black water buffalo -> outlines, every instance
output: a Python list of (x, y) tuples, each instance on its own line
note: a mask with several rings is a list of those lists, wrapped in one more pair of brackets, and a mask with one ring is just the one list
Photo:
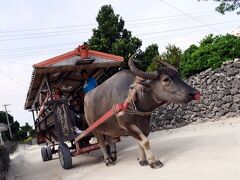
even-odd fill
[[(156, 72), (144, 72), (136, 68), (133, 62), (135, 55), (133, 55), (129, 60), (129, 64), (130, 70), (123, 70), (117, 73), (93, 90), (86, 94), (84, 101), (85, 116), (86, 120), (89, 125), (93, 123), (115, 105), (115, 104), (124, 102), (128, 95), (129, 90), (134, 81), (136, 76), (143, 78), (143, 81), (138, 85), (142, 88), (139, 88), (136, 93), (136, 98), (134, 102), (136, 108), (138, 112), (150, 112), (157, 108), (164, 100), (173, 103), (186, 103), (199, 98), (200, 92), (186, 84), (179, 76), (176, 70), (170, 66), (160, 67)], [(116, 144), (111, 144), (112, 154), (108, 152), (104, 143), (104, 137), (116, 137), (124, 135), (130, 135), (135, 139), (139, 146), (139, 165), (148, 165), (153, 168), (158, 168), (164, 166), (154, 155), (150, 148), (150, 144), (147, 137), (150, 131), (149, 123), (150, 121), (150, 115), (142, 115), (138, 113), (134, 113), (120, 112), (114, 116), (95, 130), (94, 134), (97, 138), (104, 156), (106, 166), (113, 165), (117, 157), (116, 154)]]

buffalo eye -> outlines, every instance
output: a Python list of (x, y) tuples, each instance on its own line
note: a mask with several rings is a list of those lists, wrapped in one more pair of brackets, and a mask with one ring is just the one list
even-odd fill
[(163, 81), (165, 82), (169, 82), (170, 80), (170, 78), (164, 78)]

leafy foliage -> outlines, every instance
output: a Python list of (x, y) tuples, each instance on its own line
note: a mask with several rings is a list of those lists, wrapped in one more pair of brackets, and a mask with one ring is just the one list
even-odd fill
[(25, 125), (20, 127), (20, 131), (18, 133), (18, 140), (21, 141), (25, 141), (27, 139), (31, 138), (31, 139), (35, 137), (36, 135), (36, 133), (34, 129), (27, 123), (25, 123)]
[[(13, 139), (18, 141), (22, 141), (26, 139), (30, 136), (34, 138), (36, 135), (36, 133), (34, 129), (27, 123), (23, 126), (20, 127), (20, 125), (18, 121), (14, 121), (13, 117), (9, 114), (8, 114), (10, 126), (12, 131), (13, 137)], [(7, 124), (7, 122), (6, 115), (4, 111), (0, 111), (0, 123), (3, 123)], [(9, 131), (5, 131), (7, 132), (2, 132), (2, 136), (4, 141), (11, 141), (10, 134), (9, 136)]]
[(166, 47), (166, 52), (164, 52), (162, 53), (162, 57), (163, 61), (165, 61), (177, 68), (179, 68), (179, 65), (182, 52), (180, 48), (175, 46), (173, 43), (173, 45), (169, 44)]
[(183, 53), (180, 64), (180, 71), (183, 76), (184, 77), (188, 77), (195, 74), (205, 70), (209, 68), (216, 68), (220, 67), (223, 62), (227, 60), (232, 59), (236, 57), (240, 57), (240, 38), (232, 35), (228, 34), (224, 36), (222, 35), (218, 36), (214, 36), (211, 34), (207, 36), (201, 41), (199, 46), (193, 45), (192, 45)]
[[(236, 10), (240, 8), (240, 1), (238, 0), (214, 0), (220, 2), (219, 6), (217, 8), (216, 6), (216, 11), (221, 12), (219, 13), (225, 14), (225, 12), (235, 11)], [(237, 14), (240, 14), (240, 11), (237, 11)]]
[[(18, 121), (14, 121), (13, 117), (9, 114), (8, 115), (9, 121), (13, 136), (14, 139), (17, 139), (17, 135), (20, 127), (20, 123), (19, 125)], [(3, 123), (7, 124), (7, 122), (6, 115), (4, 111), (0, 111), (0, 123)], [(10, 140), (10, 138), (9, 131), (5, 131), (7, 132), (2, 132), (3, 140)]]
[[(225, 14), (225, 12), (229, 12), (234, 11), (239, 9), (240, 7), (240, 1), (238, 0), (213, 0), (219, 2), (219, 6), (216, 7), (216, 11), (220, 12), (221, 14)], [(240, 14), (240, 10), (236, 12), (238, 13), (236, 14)]]
[(153, 71), (157, 70), (160, 65), (159, 61), (164, 61), (172, 65), (177, 68), (179, 68), (179, 65), (182, 53), (180, 48), (175, 46), (175, 45), (168, 44), (166, 47), (166, 51), (159, 55), (155, 56), (152, 61), (147, 70), (149, 71)]
[[(109, 5), (105, 5), (103, 6), (102, 6), (96, 18), (96, 19), (98, 23), (98, 27), (94, 29), (93, 28), (93, 33), (92, 37), (88, 40), (88, 44), (90, 48), (95, 50), (104, 52), (118, 55), (123, 56), (126, 61), (128, 60), (129, 56), (135, 52), (135, 51), (141, 47), (142, 43), (142, 41), (136, 37), (132, 36), (131, 32), (124, 28), (125, 23), (123, 19), (117, 14), (115, 14), (113, 8)], [(126, 62), (123, 66), (124, 68), (128, 66)]]
[(149, 66), (152, 62), (154, 58), (158, 55), (159, 55), (158, 46), (157, 44), (151, 44), (153, 45), (149, 45), (144, 52), (142, 51), (139, 52), (137, 58), (137, 64), (138, 68), (144, 71), (146, 71)]

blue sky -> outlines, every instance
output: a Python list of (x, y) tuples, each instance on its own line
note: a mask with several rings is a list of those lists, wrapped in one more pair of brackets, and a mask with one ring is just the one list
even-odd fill
[(96, 27), (96, 23), (95, 18), (101, 6), (105, 4), (111, 4), (117, 14), (120, 14), (126, 22), (126, 26), (133, 34), (143, 40), (143, 50), (147, 46), (153, 43), (158, 43), (160, 51), (163, 51), (165, 46), (169, 43), (175, 44), (185, 50), (190, 44), (197, 43), (206, 35), (210, 33), (217, 34), (224, 34), (232, 31), (239, 26), (240, 17), (234, 13), (230, 13), (223, 15), (215, 12), (216, 2), (211, 1), (183, 0), (167, 0), (163, 1), (159, 0), (107, 0), (93, 0), (89, 1), (75, 0), (43, 0), (39, 1), (29, 0), (10, 0), (2, 1), (0, 6), (0, 106), (0, 110), (4, 110), (1, 104), (11, 103), (10, 109), (15, 119), (22, 124), (26, 122), (32, 123), (31, 114), (23, 109), (24, 103), (31, 77), (32, 68), (31, 65), (38, 62), (66, 52), (73, 49), (78, 45), (85, 41), (90, 37), (92, 33), (91, 29)]

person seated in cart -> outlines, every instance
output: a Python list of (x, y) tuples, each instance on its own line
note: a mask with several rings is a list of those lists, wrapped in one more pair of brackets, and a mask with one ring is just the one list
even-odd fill
[[(72, 119), (72, 125), (73, 123), (75, 133), (80, 134), (82, 132), (78, 127), (78, 125), (79, 124), (80, 128), (84, 128), (82, 126), (82, 119), (80, 115), (81, 111), (80, 107), (79, 106), (79, 105), (75, 99), (71, 99), (73, 100), (70, 100), (69, 107)], [(80, 122), (78, 123), (77, 125), (77, 122)]]
[[(63, 93), (61, 89), (59, 88), (61, 87), (55, 86), (57, 87), (53, 87), (53, 93), (52, 98), (55, 100), (63, 99), (66, 98)], [(82, 132), (77, 126), (77, 122), (78, 118), (74, 112), (70, 109), (71, 116), (71, 120), (73, 127), (75, 133), (78, 134), (82, 133)]]
[[(45, 117), (45, 112), (47, 109), (47, 102), (51, 100), (51, 98), (50, 93), (46, 90), (42, 90), (40, 93), (39, 101), (40, 109), (38, 115), (38, 117), (41, 121), (41, 118)], [(54, 87), (53, 90), (52, 98), (55, 99), (59, 99), (63, 98), (63, 94), (60, 88), (58, 87)]]
[[(81, 72), (81, 76), (84, 81), (83, 92), (84, 95), (92, 90), (97, 87), (98, 84), (95, 78), (94, 77), (90, 77), (87, 71), (88, 70), (83, 69)], [(97, 143), (97, 139), (96, 137), (92, 137), (89, 141), (90, 144), (94, 144)]]
[[(41, 121), (41, 118), (45, 116), (45, 112), (47, 109), (47, 102), (51, 101), (52, 99), (54, 100), (58, 100), (66, 97), (64, 96), (62, 91), (61, 91), (60, 87), (56, 87), (58, 86), (54, 87), (53, 88), (53, 92), (51, 96), (50, 93), (43, 91), (41, 91), (40, 98), (39, 103), (40, 101), (40, 106), (41, 106), (40, 110), (38, 114), (38, 116), (40, 119)], [(77, 118), (74, 113), (73, 115), (71, 112), (72, 119), (71, 117), (71, 120), (73, 125), (74, 131), (76, 134), (80, 134), (82, 132), (77, 126)]]
[(56, 100), (65, 98), (65, 97), (61, 89), (59, 88), (61, 87), (55, 86), (54, 85), (53, 90), (52, 96), (53, 100)]
[(81, 72), (81, 76), (84, 81), (83, 92), (85, 94), (97, 87), (98, 84), (97, 83), (96, 79), (93, 77), (89, 77), (89, 75), (87, 71), (88, 70), (83, 69)]
[(47, 91), (43, 91), (43, 89), (40, 93), (39, 100), (39, 105), (40, 109), (38, 113), (38, 117), (40, 121), (45, 115), (46, 107), (46, 102), (47, 104), (49, 97), (49, 93)]

